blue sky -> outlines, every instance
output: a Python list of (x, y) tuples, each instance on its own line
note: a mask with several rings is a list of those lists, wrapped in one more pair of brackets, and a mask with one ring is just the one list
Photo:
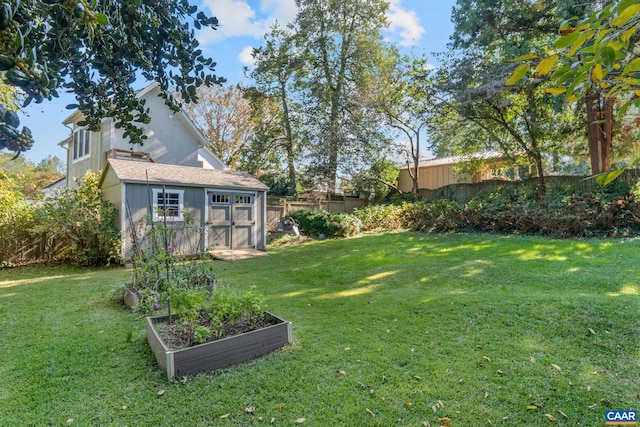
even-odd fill
[[(295, 17), (296, 10), (294, 0), (202, 0), (200, 7), (220, 20), (220, 26), (218, 30), (201, 31), (197, 36), (205, 53), (217, 62), (216, 73), (231, 82), (237, 82), (243, 79), (243, 66), (251, 66), (250, 57), (251, 48), (261, 45), (265, 33), (276, 20), (283, 24), (289, 22)], [(431, 56), (431, 52), (444, 51), (453, 28), (450, 18), (455, 0), (391, 0), (388, 17), (390, 25), (384, 35), (387, 40), (402, 47), (406, 53)], [(21, 124), (28, 126), (32, 130), (35, 140), (34, 147), (23, 155), (35, 163), (49, 155), (54, 155), (66, 161), (66, 151), (57, 144), (66, 138), (71, 131), (60, 123), (71, 113), (64, 107), (74, 101), (69, 94), (62, 94), (60, 98), (46, 101), (39, 105), (30, 105), (21, 116)], [(144, 87), (146, 82), (136, 82), (136, 87)]]

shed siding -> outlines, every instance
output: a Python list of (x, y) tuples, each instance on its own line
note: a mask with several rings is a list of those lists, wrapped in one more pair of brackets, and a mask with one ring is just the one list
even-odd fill
[[(176, 254), (195, 254), (203, 250), (200, 230), (204, 220), (204, 208), (205, 197), (203, 188), (182, 187), (167, 185), (166, 190), (184, 190), (184, 214), (193, 219), (192, 223), (181, 221), (173, 221), (167, 222), (168, 235), (168, 244), (174, 248)], [(123, 240), (125, 257), (130, 257), (132, 248), (132, 234), (130, 228), (131, 219), (136, 226), (137, 237), (141, 243), (142, 247), (148, 250), (150, 246), (150, 223), (149, 219), (152, 212), (153, 200), (153, 189), (162, 189), (162, 186), (154, 185), (147, 186), (138, 184), (128, 183), (126, 187), (126, 199), (132, 218), (124, 217), (125, 223), (126, 235)], [(165, 225), (160, 220), (153, 223), (161, 228)]]

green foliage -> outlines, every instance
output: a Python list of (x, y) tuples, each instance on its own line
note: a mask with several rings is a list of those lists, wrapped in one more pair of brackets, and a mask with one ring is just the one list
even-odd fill
[(185, 102), (196, 101), (196, 87), (215, 84), (222, 81), (213, 74), (214, 61), (203, 56), (193, 31), (205, 27), (216, 28), (218, 19), (209, 17), (185, 0), (162, 2), (143, 0), (132, 1), (112, 0), (103, 2), (73, 1), (15, 1), (7, 0), (2, 2), (0, 9), (0, 66), (4, 82), (23, 92), (26, 98), (23, 105), (56, 97), (60, 89), (69, 90), (76, 95), (77, 103), (68, 107), (80, 109), (90, 130), (97, 130), (103, 117), (112, 117), (132, 143), (142, 143), (145, 139), (139, 124), (149, 123), (150, 117), (143, 100), (137, 99), (131, 85), (139, 73), (148, 80), (158, 81), (168, 105), (175, 109), (179, 105), (170, 92), (176, 89)]
[(405, 215), (406, 205), (402, 204), (371, 204), (355, 210), (354, 215), (362, 222), (361, 231), (390, 230), (397, 230), (405, 227)]
[(298, 222), (301, 232), (309, 236), (318, 237), (322, 235), (326, 237), (346, 237), (359, 234), (362, 226), (361, 220), (357, 217), (353, 215), (342, 213), (332, 213), (322, 210), (315, 210), (304, 209), (291, 211), (287, 214)]
[[(7, 260), (16, 254), (20, 249), (23, 243), (31, 239), (31, 231), (35, 225), (35, 218), (37, 214), (38, 208), (35, 204), (26, 202), (23, 194), (16, 190), (10, 178), (0, 175), (0, 187), (0, 260)], [(4, 173), (0, 168), (0, 174)]]
[[(371, 201), (383, 201), (396, 186), (400, 172), (398, 166), (394, 163), (383, 158), (376, 161), (367, 169), (353, 175), (349, 181), (350, 186), (355, 193), (367, 195)], [(347, 186), (343, 185), (344, 190)]]
[(115, 225), (118, 215), (116, 207), (103, 199), (99, 183), (100, 173), (90, 171), (78, 180), (79, 188), (67, 188), (56, 198), (46, 200), (39, 211), (36, 226), (32, 229), (32, 233), (46, 233), (48, 240), (55, 243), (56, 247), (61, 249), (52, 248), (56, 259), (76, 265), (87, 266), (95, 266), (107, 264), (118, 257), (118, 250), (120, 246), (120, 233)]
[(258, 179), (270, 188), (267, 194), (275, 196), (295, 196), (297, 192), (294, 181), (293, 183), (288, 176), (281, 172), (263, 173)]

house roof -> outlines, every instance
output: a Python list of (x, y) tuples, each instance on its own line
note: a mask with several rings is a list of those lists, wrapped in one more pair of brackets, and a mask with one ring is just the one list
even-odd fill
[(168, 184), (178, 186), (217, 187), (239, 190), (252, 190), (265, 191), (270, 188), (249, 173), (227, 170), (206, 169), (197, 167), (161, 164), (114, 159), (108, 159), (108, 164), (103, 173), (103, 178), (110, 167), (121, 182), (149, 184)]
[[(504, 158), (504, 154), (498, 151), (486, 151), (488, 152), (475, 153), (467, 155), (460, 155), (423, 160), (419, 162), (419, 167), (429, 167), (461, 163), (476, 160), (498, 160)], [(404, 164), (402, 168), (406, 169), (406, 164)]]

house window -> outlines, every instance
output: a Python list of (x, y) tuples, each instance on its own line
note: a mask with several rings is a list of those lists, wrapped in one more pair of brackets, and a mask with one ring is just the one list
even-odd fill
[(230, 195), (227, 193), (212, 193), (211, 196), (211, 204), (229, 204), (230, 202)]
[(153, 189), (153, 219), (161, 221), (181, 221), (185, 218), (183, 216), (184, 202), (184, 190), (173, 190)]
[(252, 204), (253, 202), (253, 196), (251, 195), (236, 195), (235, 198), (235, 203), (238, 204)]
[(77, 129), (73, 135), (73, 148), (72, 159), (74, 162), (90, 157), (90, 148), (91, 132), (85, 129)]

